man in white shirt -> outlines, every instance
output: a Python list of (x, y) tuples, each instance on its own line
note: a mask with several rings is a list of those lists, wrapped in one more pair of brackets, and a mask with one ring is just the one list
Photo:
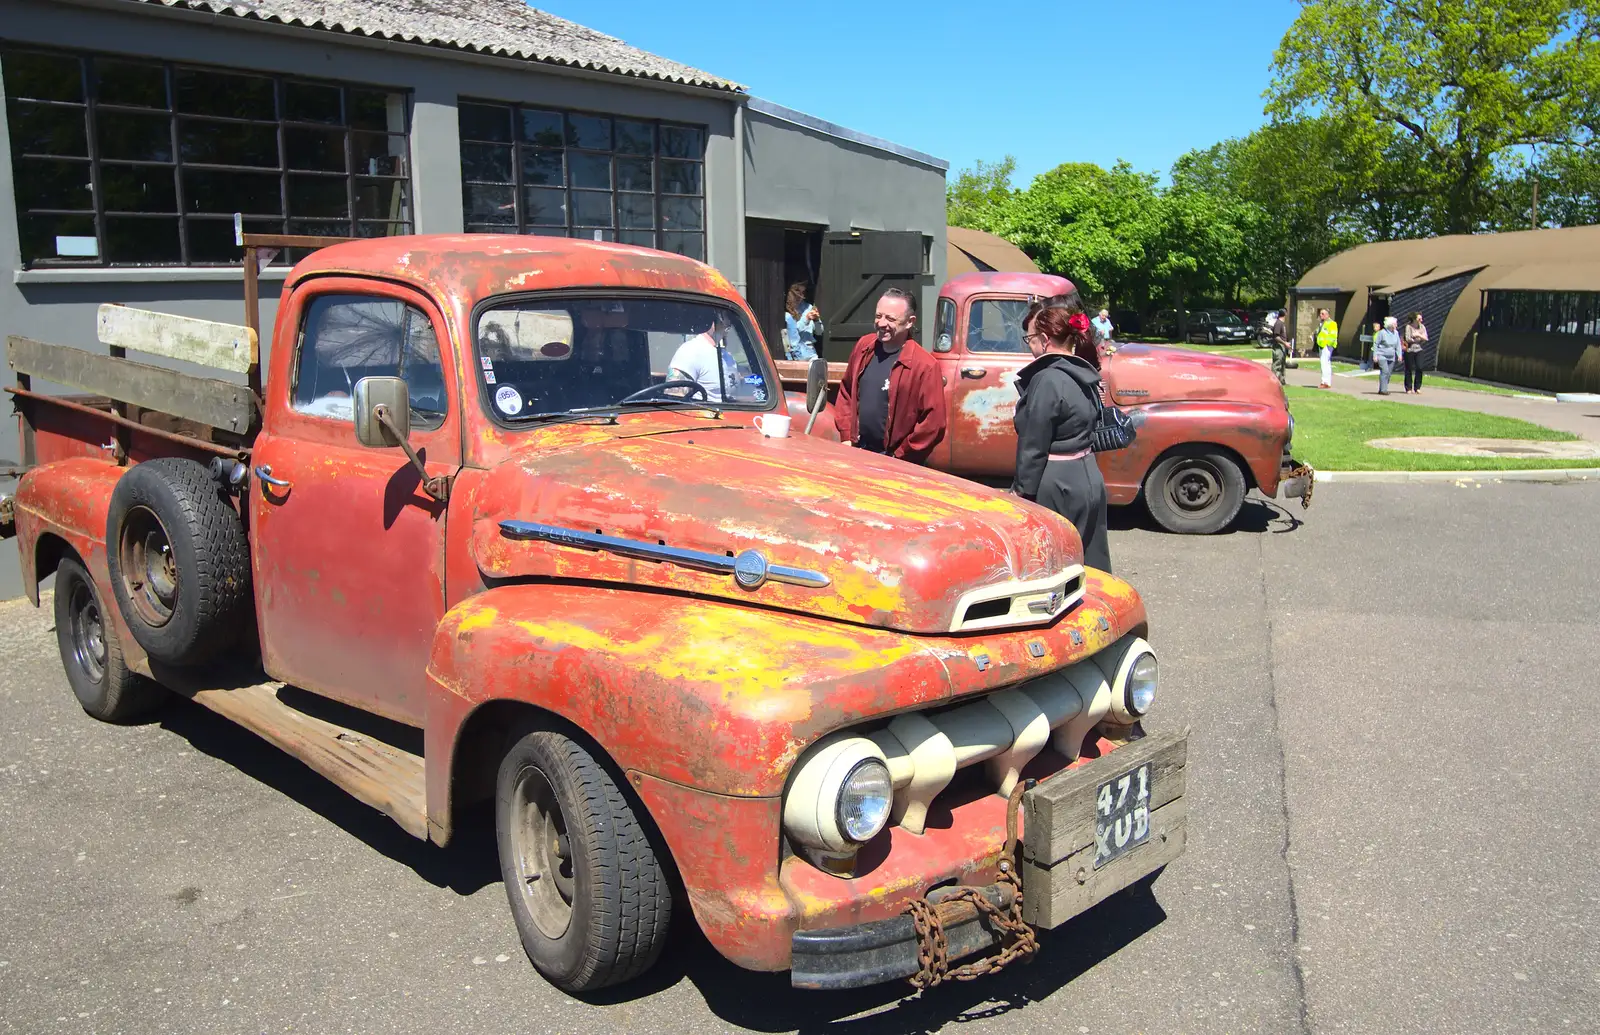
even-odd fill
[(1113, 325), (1109, 318), (1108, 310), (1102, 308), (1091, 322), (1097, 332), (1101, 341), (1111, 341), (1113, 332)]
[[(724, 346), (724, 341), (732, 322), (731, 315), (725, 310), (715, 309), (711, 328), (685, 341), (674, 354), (668, 365), (667, 379), (695, 381), (705, 389), (707, 401), (720, 404), (724, 398), (724, 384), (731, 389), (737, 382), (738, 374), (736, 365)], [(691, 391), (683, 390), (686, 397), (697, 398)]]

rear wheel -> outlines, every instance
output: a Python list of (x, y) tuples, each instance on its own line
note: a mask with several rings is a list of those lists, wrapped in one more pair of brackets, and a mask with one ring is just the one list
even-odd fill
[(1224, 529), (1233, 521), (1242, 505), (1247, 490), (1244, 475), (1236, 463), (1223, 454), (1200, 447), (1182, 447), (1155, 465), (1145, 482), (1145, 499), (1152, 517), (1167, 531), (1185, 534), (1210, 534)]
[(586, 992), (629, 980), (647, 971), (659, 957), (669, 928), (672, 902), (671, 889), (644, 831), (613, 778), (584, 747), (557, 732), (534, 731), (515, 743), (502, 762), (497, 778), (496, 821), (501, 867), (511, 910), (529, 960), (551, 983), (568, 992)]
[(57, 565), (54, 595), (54, 609), (58, 646), (67, 678), (84, 711), (93, 717), (108, 722), (126, 722), (138, 718), (163, 704), (167, 693), (162, 687), (130, 671), (126, 664), (112, 615), (108, 614), (93, 581), (79, 560), (68, 556)]

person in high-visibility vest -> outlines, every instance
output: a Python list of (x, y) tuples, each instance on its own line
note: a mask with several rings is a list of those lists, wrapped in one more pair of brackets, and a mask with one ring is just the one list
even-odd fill
[(1321, 375), (1320, 388), (1331, 388), (1332, 368), (1332, 354), (1337, 343), (1338, 329), (1336, 322), (1332, 319), (1327, 309), (1319, 309), (1318, 314), (1319, 325), (1316, 334), (1316, 343), (1320, 353)]

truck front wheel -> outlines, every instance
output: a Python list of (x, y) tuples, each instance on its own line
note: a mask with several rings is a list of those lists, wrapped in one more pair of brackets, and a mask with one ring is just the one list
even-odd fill
[(1146, 479), (1144, 493), (1148, 509), (1158, 524), (1167, 531), (1182, 534), (1210, 534), (1224, 529), (1233, 521), (1241, 507), (1247, 490), (1244, 476), (1236, 463), (1227, 456), (1203, 447), (1192, 446), (1179, 448), (1156, 464)]
[(526, 953), (538, 972), (569, 994), (590, 991), (629, 980), (647, 971), (658, 959), (670, 926), (672, 899), (671, 888), (647, 836), (611, 775), (580, 745), (557, 732), (535, 731), (518, 740), (502, 761), (497, 777), (496, 822), (501, 867), (510, 906)]
[(106, 722), (124, 722), (138, 718), (162, 704), (166, 697), (165, 689), (128, 669), (112, 615), (108, 614), (92, 579), (79, 560), (68, 556), (60, 561), (56, 570), (54, 609), (58, 645), (67, 678), (85, 713)]

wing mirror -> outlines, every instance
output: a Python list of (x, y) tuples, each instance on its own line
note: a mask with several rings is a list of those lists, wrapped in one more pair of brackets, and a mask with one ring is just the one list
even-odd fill
[(354, 423), (357, 440), (364, 446), (372, 448), (391, 448), (397, 446), (404, 450), (428, 495), (441, 503), (448, 501), (451, 479), (448, 475), (430, 477), (423, 461), (410, 443), (410, 410), (408, 386), (402, 377), (370, 376), (358, 380), (354, 386)]
[(813, 356), (809, 362), (807, 373), (806, 406), (808, 413), (817, 414), (825, 406), (827, 382), (827, 362), (822, 356)]

